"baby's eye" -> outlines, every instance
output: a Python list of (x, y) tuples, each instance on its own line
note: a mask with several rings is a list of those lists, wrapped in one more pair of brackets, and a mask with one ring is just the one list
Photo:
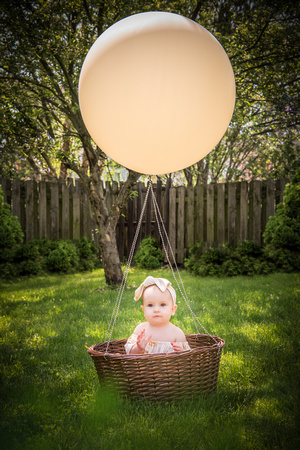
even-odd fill
[(151, 304), (146, 305), (149, 307), (150, 307), (154, 306)]
[(161, 307), (165, 307), (167, 305), (165, 303), (161, 303)]

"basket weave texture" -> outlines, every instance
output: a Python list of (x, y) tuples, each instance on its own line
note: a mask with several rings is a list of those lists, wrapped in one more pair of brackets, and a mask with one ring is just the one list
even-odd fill
[(216, 391), (222, 349), (226, 342), (219, 337), (199, 334), (185, 335), (191, 350), (166, 354), (134, 355), (126, 354), (124, 346), (127, 339), (111, 341), (106, 353), (107, 342), (96, 344), (89, 348), (88, 352), (92, 357), (100, 382), (106, 382), (116, 387), (121, 395), (134, 398), (143, 398), (153, 401), (173, 401), (196, 396), (203, 393), (210, 393)]

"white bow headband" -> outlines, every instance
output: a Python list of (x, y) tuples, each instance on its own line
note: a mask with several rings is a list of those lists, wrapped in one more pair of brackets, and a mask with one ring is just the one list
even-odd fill
[(155, 278), (149, 275), (146, 279), (139, 287), (135, 292), (134, 300), (136, 301), (138, 300), (142, 297), (144, 290), (148, 287), (152, 285), (156, 285), (162, 292), (165, 292), (167, 289), (170, 293), (173, 301), (174, 306), (176, 303), (176, 293), (170, 282), (166, 279), (162, 278)]

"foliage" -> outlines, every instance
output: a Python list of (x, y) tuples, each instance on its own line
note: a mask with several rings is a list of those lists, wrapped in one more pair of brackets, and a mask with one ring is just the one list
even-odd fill
[(97, 247), (94, 242), (84, 237), (74, 241), (75, 246), (76, 244), (78, 254), (80, 259), (79, 266), (80, 270), (84, 271), (86, 270), (90, 271), (94, 269), (99, 267), (100, 263), (99, 262), (99, 251)]
[(19, 246), (10, 259), (10, 261), (0, 265), (1, 271), (0, 277), (6, 279), (12, 278), (18, 275), (29, 275), (33, 276), (47, 272), (68, 272), (91, 271), (100, 267), (100, 262), (97, 248), (94, 242), (85, 238), (81, 238), (73, 241), (61, 241), (46, 239), (36, 239)]
[(203, 276), (232, 276), (245, 275), (249, 276), (260, 275), (266, 275), (276, 271), (280, 271), (289, 273), (300, 270), (300, 254), (291, 252), (289, 249), (275, 248), (271, 246), (261, 247), (254, 243), (253, 241), (245, 240), (236, 247), (232, 247), (224, 246), (222, 250), (215, 248), (204, 248), (203, 244), (197, 243), (190, 247), (188, 257), (185, 261), (185, 266), (188, 271), (196, 275)]
[[(220, 2), (174, 1), (168, 0), (101, 2), (101, 6), (94, 0), (87, 3), (74, 0), (62, 3), (58, 0), (41, 3), (35, 0), (3, 0), (1, 19), (2, 34), (0, 41), (1, 54), (0, 79), (2, 90), (0, 113), (0, 145), (7, 150), (0, 153), (1, 162), (0, 169), (2, 176), (18, 176), (43, 173), (56, 174), (61, 162), (68, 169), (81, 174), (81, 166), (85, 164), (91, 169), (107, 165), (109, 173), (110, 161), (102, 152), (94, 146), (83, 124), (79, 109), (77, 94), (79, 74), (84, 58), (92, 44), (105, 29), (124, 17), (137, 13), (156, 10), (172, 12), (191, 18), (207, 28), (220, 42), (228, 53), (236, 78), (237, 101), (233, 118), (226, 134), (218, 146), (202, 161), (184, 173), (200, 180), (235, 179), (242, 177), (275, 177), (290, 176), (299, 160), (294, 142), (297, 135), (299, 48), (298, 10), (294, 0), (270, 2), (266, 0)], [(81, 147), (85, 153), (85, 159), (79, 157)]]
[(76, 267), (78, 263), (78, 257), (75, 246), (71, 242), (63, 241), (58, 244), (57, 248), (51, 251), (46, 259), (46, 265), (48, 269), (52, 272), (65, 272), (69, 271), (72, 267)]
[[(103, 269), (88, 274), (52, 275), (10, 282), (0, 281), (0, 328), (1, 416), (0, 421), (1, 449), (72, 449), (176, 449), (296, 449), (299, 441), (298, 413), (299, 337), (299, 274), (273, 274), (265, 277), (205, 278), (201, 279), (183, 270), (181, 276), (190, 298), (193, 311), (210, 333), (224, 338), (226, 342), (221, 358), (217, 393), (208, 396), (170, 403), (137, 402), (123, 399), (99, 383), (92, 359), (87, 353), (86, 348), (105, 339), (117, 293), (106, 286), (104, 273)], [(145, 279), (145, 270), (132, 269), (127, 280), (132, 285), (125, 289), (113, 335), (114, 339), (127, 338), (143, 313), (132, 300), (135, 287)], [(194, 323), (178, 292), (178, 308), (172, 320), (187, 333), (195, 333)], [(152, 272), (154, 277), (166, 277), (172, 282), (172, 274), (167, 268)]]
[(277, 206), (275, 215), (270, 218), (266, 226), (263, 236), (265, 243), (274, 248), (275, 249), (286, 249), (292, 251), (300, 251), (300, 170), (298, 170), (290, 183), (286, 185), (283, 198), (283, 203)]
[[(215, 35), (227, 52), (232, 63), (236, 79), (237, 101), (234, 115), (225, 137), (210, 154), (193, 168), (186, 170), (185, 174), (195, 173), (198, 182), (235, 179), (243, 177), (289, 176), (299, 162), (294, 143), (297, 137), (297, 115), (299, 59), (299, 38), (298, 15), (294, 0), (270, 2), (266, 0), (236, 0), (229, 2), (158, 0), (88, 1), (69, 0), (65, 3), (58, 0), (45, 1), (31, 0), (1, 0), (0, 67), (0, 175), (15, 177), (38, 177), (42, 174), (59, 177), (71, 172), (76, 172), (87, 188), (99, 229), (99, 247), (103, 250), (109, 245), (114, 246), (114, 251), (102, 251), (108, 283), (121, 283), (122, 273), (116, 245), (115, 227), (125, 201), (139, 174), (130, 171), (116, 201), (109, 210), (100, 181), (103, 170), (110, 167), (110, 160), (92, 140), (81, 117), (78, 101), (78, 80), (83, 61), (89, 49), (99, 35), (115, 22), (132, 14), (157, 10), (177, 13), (195, 20)], [(104, 239), (108, 234), (111, 240)]]
[(22, 242), (24, 237), (20, 224), (17, 217), (13, 216), (11, 212), (10, 208), (8, 204), (4, 203), (3, 191), (0, 186), (0, 262), (8, 262), (12, 260), (16, 251), (18, 247)]
[(137, 267), (141, 268), (150, 269), (156, 269), (162, 266), (164, 260), (164, 256), (162, 252), (156, 239), (150, 236), (142, 240), (140, 245), (134, 257), (134, 261)]

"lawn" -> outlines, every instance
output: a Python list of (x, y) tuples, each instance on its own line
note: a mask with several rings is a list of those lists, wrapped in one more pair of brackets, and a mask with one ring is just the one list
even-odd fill
[[(300, 274), (274, 274), (267, 276), (224, 278), (199, 278), (182, 270), (182, 277), (193, 310), (203, 325), (209, 332), (225, 339), (226, 343), (221, 360), (217, 394), (172, 404), (140, 402), (123, 399), (105, 387), (100, 388), (95, 369), (85, 347), (104, 340), (118, 291), (106, 287), (102, 269), (91, 273), (40, 277), (0, 283), (1, 315), (1, 379), (1, 449), (140, 449), (269, 449), (296, 449), (300, 444), (297, 429), (299, 390), (299, 308)], [(131, 268), (112, 338), (117, 339), (129, 336), (137, 323), (143, 319), (142, 312), (133, 299), (134, 290), (149, 273)], [(178, 309), (172, 321), (188, 333), (195, 332), (192, 318), (183, 300), (178, 294)], [(172, 274), (167, 269), (154, 271), (152, 275), (172, 279)]]

